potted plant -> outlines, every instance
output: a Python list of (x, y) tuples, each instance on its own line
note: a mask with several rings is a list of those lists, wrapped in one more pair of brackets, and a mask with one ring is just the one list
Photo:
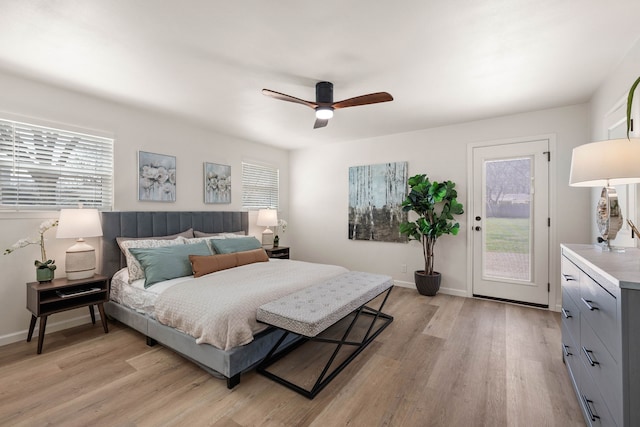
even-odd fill
[(431, 182), (425, 174), (420, 174), (409, 178), (408, 183), (410, 190), (402, 205), (403, 212), (415, 212), (419, 217), (413, 221), (407, 221), (400, 224), (399, 230), (401, 234), (405, 235), (411, 240), (415, 240), (422, 243), (425, 266), (424, 270), (415, 271), (414, 275), (416, 286), (420, 294), (432, 296), (436, 294), (440, 286), (441, 276), (439, 272), (434, 271), (434, 247), (438, 238), (445, 234), (457, 235), (460, 226), (454, 219), (453, 215), (464, 214), (463, 205), (456, 200), (457, 194), (453, 181)]
[(19, 240), (10, 247), (4, 251), (4, 255), (8, 255), (18, 249), (31, 245), (39, 245), (41, 253), (41, 260), (35, 260), (34, 265), (36, 268), (36, 279), (40, 282), (50, 282), (54, 277), (54, 272), (56, 268), (55, 261), (47, 258), (45, 247), (45, 240), (44, 236), (45, 232), (51, 228), (58, 226), (58, 220), (54, 220), (52, 219), (41, 223), (39, 227), (39, 239), (24, 238)]

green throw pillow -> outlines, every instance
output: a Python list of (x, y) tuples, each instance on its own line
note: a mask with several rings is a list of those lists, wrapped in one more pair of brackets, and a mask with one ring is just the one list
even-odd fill
[(145, 282), (144, 287), (147, 288), (156, 283), (174, 278), (192, 275), (192, 267), (189, 259), (189, 255), (211, 255), (211, 251), (205, 241), (193, 244), (176, 245), (156, 248), (130, 248), (129, 250), (138, 261), (144, 270), (145, 276)]
[(261, 248), (262, 246), (260, 242), (254, 237), (240, 237), (242, 238), (214, 239), (210, 240), (211, 245), (217, 254), (224, 254), (247, 251)]

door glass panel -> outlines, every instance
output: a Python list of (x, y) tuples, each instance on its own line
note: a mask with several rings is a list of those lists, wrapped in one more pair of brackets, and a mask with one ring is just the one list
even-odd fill
[(508, 280), (531, 281), (531, 271), (532, 199), (531, 195), (532, 173), (532, 158), (512, 158), (510, 159), (490, 160), (484, 162), (485, 194), (484, 199), (485, 209), (483, 257), (483, 276)]

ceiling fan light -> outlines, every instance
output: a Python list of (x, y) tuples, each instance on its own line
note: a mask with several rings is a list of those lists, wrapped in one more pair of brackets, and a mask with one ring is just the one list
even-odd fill
[(329, 107), (320, 107), (316, 108), (316, 118), (324, 120), (329, 119), (333, 117), (333, 108)]

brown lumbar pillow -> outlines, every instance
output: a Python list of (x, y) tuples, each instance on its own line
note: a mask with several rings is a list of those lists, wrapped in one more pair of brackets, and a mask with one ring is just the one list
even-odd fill
[(237, 265), (239, 266), (257, 262), (264, 262), (269, 261), (269, 257), (264, 249), (260, 248), (260, 249), (251, 250), (247, 251), (237, 252), (235, 254), (237, 258)]
[(237, 266), (237, 260), (234, 254), (220, 254), (216, 255), (203, 256), (195, 255), (190, 255), (189, 259), (191, 263), (194, 277), (199, 277), (203, 275), (222, 270), (232, 268)]
[(226, 254), (219, 254), (206, 256), (196, 255), (190, 255), (189, 259), (191, 263), (194, 277), (199, 277), (214, 272), (252, 263), (269, 261), (268, 256), (263, 248), (253, 250)]

